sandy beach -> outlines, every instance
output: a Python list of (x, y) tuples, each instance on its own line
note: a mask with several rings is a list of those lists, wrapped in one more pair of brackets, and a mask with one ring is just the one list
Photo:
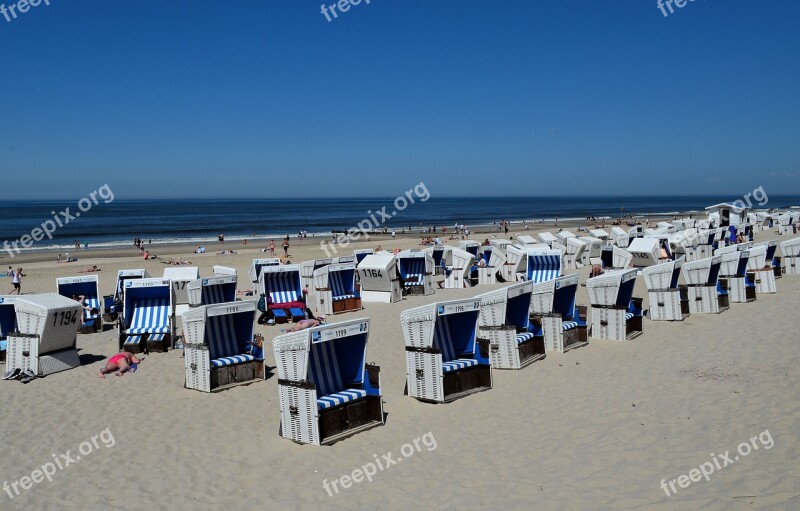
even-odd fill
[[(334, 320), (370, 316), (372, 323), (367, 359), (380, 365), (387, 424), (326, 447), (295, 444), (278, 436), (279, 410), (276, 376), (211, 395), (185, 389), (181, 351), (151, 354), (134, 374), (100, 380), (95, 374), (116, 350), (115, 330), (78, 337), (82, 367), (23, 384), (2, 381), (0, 396), (2, 407), (0, 478), (11, 484), (69, 452), (73, 461), (29, 489), (2, 495), (4, 509), (258, 509), (404, 509), (420, 505), (434, 509), (793, 509), (800, 505), (798, 442), (796, 437), (800, 424), (800, 351), (792, 320), (800, 293), (800, 278), (786, 276), (778, 281), (778, 294), (761, 296), (752, 304), (735, 304), (722, 315), (694, 315), (680, 323), (645, 321), (643, 336), (626, 343), (591, 339), (588, 347), (552, 355), (520, 371), (493, 371), (494, 389), (443, 405), (426, 404), (404, 396), (405, 362), (399, 315), (405, 309), (439, 300), (472, 296), (501, 285), (438, 291), (430, 297), (409, 297), (396, 305), (367, 304), (364, 311), (336, 316)], [(101, 268), (101, 292), (111, 293), (118, 268), (144, 268), (159, 277), (166, 265), (141, 259), (132, 248), (130, 256), (81, 257), (79, 263), (26, 262), (22, 293), (53, 292), (55, 279), (96, 264)], [(728, 451), (732, 460), (738, 445), (760, 435), (759, 449), (668, 497), (661, 485)], [(233, 256), (181, 253), (209, 276), (215, 263), (235, 267), (243, 276), (259, 249), (247, 248)], [(331, 488), (330, 483), (379, 458), (396, 460), (367, 480)], [(307, 244), (290, 250), (294, 262), (322, 256), (318, 245)], [(416, 246), (415, 238), (382, 241), (384, 248)], [(280, 327), (256, 326), (269, 343)], [(766, 232), (757, 234), (756, 241), (781, 238)], [(640, 277), (635, 296), (648, 296)], [(588, 304), (585, 287), (579, 288), (579, 303)], [(274, 368), (273, 354), (267, 351), (266, 365)], [(376, 240), (347, 248), (375, 247)], [(244, 277), (238, 290), (251, 287)]]

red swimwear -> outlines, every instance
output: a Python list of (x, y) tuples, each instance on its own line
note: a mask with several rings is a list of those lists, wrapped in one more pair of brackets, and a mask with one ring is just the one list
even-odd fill
[(120, 360), (125, 359), (127, 359), (127, 356), (123, 354), (117, 354), (109, 359), (108, 364), (117, 364)]

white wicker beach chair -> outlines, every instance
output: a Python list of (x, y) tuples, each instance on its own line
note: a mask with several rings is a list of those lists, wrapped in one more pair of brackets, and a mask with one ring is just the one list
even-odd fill
[(315, 288), (314, 279), (314, 272), (320, 268), (324, 267), (333, 263), (333, 258), (325, 258), (323, 259), (319, 259), (306, 261), (299, 263), (300, 271), (300, 276), (302, 289), (307, 289), (309, 293), (313, 293)]
[(445, 263), (442, 266), (444, 274), (444, 287), (448, 289), (457, 289), (475, 286), (478, 282), (477, 275), (472, 279), (472, 270), (475, 265), (475, 256), (472, 254), (462, 249), (454, 247), (447, 247), (447, 255), (441, 259)]
[(235, 274), (194, 280), (187, 285), (187, 289), (189, 298), (189, 306), (194, 307), (224, 303), (236, 301), (236, 291), (238, 278)]
[(603, 247), (601, 251), (601, 260), (602, 268), (614, 270), (623, 269), (627, 269), (632, 266), (633, 256), (631, 253), (626, 250), (615, 245)]
[(634, 267), (641, 268), (658, 264), (666, 259), (666, 257), (662, 259), (661, 249), (659, 239), (651, 237), (646, 237), (642, 238), (634, 238), (625, 250), (631, 254), (632, 258), (631, 262)]
[(168, 346), (173, 344), (175, 328), (174, 287), (169, 279), (148, 278), (125, 281), (123, 314), (119, 318), (118, 329), (119, 349), (137, 353), (144, 351), (166, 351)]
[(353, 263), (341, 264), (336, 263), (315, 270), (314, 275), (316, 306), (317, 311), (323, 314), (334, 314), (362, 310), (361, 296), (356, 283), (356, 265)]
[(541, 243), (543, 243), (551, 247), (554, 242), (559, 242), (561, 238), (559, 238), (550, 232), (543, 232), (538, 234), (538, 237)]
[(580, 240), (587, 244), (585, 249), (584, 249), (582, 257), (580, 261), (584, 266), (590, 264), (592, 259), (597, 259), (601, 257), (603, 245), (605, 247), (605, 242), (599, 238), (589, 236), (580, 237)]
[(513, 244), (509, 239), (493, 238), (489, 240), (492, 247), (501, 251), (505, 256), (505, 252), (508, 246), (513, 245)]
[(719, 277), (723, 283), (723, 287), (727, 288), (729, 295), (729, 299), (731, 303), (746, 303), (756, 300), (755, 273), (748, 270), (748, 265), (750, 254), (749, 249), (740, 250), (736, 244), (715, 250), (715, 255), (721, 256)]
[(617, 226), (611, 227), (611, 237), (614, 245), (621, 248), (626, 248), (630, 243), (636, 237), (635, 232), (633, 235), (629, 233), (629, 231)]
[(184, 313), (182, 320), (185, 339), (185, 388), (206, 392), (216, 392), (235, 386), (262, 380), (264, 376), (263, 352), (254, 347), (254, 325), (256, 313), (256, 300), (247, 300), (199, 306)]
[(583, 265), (583, 260), (588, 244), (581, 239), (574, 236), (564, 238), (566, 245), (566, 251), (564, 255), (564, 265), (566, 269), (580, 269)]
[(218, 265), (214, 265), (212, 269), (214, 276), (234, 276), (238, 275), (238, 271), (234, 268), (223, 266)]
[[(689, 309), (691, 314), (700, 313), (707, 313), (719, 314), (729, 308), (729, 296), (727, 288), (719, 280), (719, 276), (722, 256), (713, 256), (711, 257), (684, 263), (682, 267), (683, 276), (688, 288)], [(727, 287), (727, 282), (723, 283)]]
[(397, 261), (397, 267), (404, 282), (404, 293), (409, 294), (414, 294), (429, 295), (434, 293), (433, 284), (434, 265), (432, 256), (424, 251), (417, 249), (410, 249), (398, 253), (396, 257)]
[(520, 282), (474, 297), (480, 300), (480, 311), (478, 337), (490, 341), (490, 356), (492, 367), (496, 369), (520, 369), (545, 357), (544, 337), (540, 328), (536, 329), (529, 319), (529, 312), (533, 282)]
[(354, 252), (354, 260), (357, 266), (367, 255), (375, 254), (373, 249), (355, 249)]
[(394, 303), (402, 300), (402, 290), (398, 276), (397, 261), (395, 256), (389, 253), (379, 253), (365, 256), (357, 267), (358, 275), (361, 288), (361, 297), (363, 302)]
[(488, 339), (477, 339), (477, 326), (481, 300), (474, 299), (456, 300), (431, 304), (404, 311), (401, 315), (401, 325), (405, 339), (407, 370), (407, 394), (419, 400), (438, 403), (451, 401), (479, 391), (487, 390), (492, 387), (491, 365)]
[(633, 297), (637, 272), (636, 268), (626, 270), (613, 270), (596, 277), (587, 280), (586, 285), (592, 309), (591, 328), (591, 336), (600, 339), (624, 341), (638, 337), (643, 331), (642, 316), (642, 299)]
[(681, 269), (684, 259), (674, 260), (647, 267), (641, 271), (648, 291), (649, 305), (649, 316), (651, 320), (681, 321), (690, 315), (688, 287), (679, 285)]
[(521, 247), (526, 247), (543, 244), (548, 248), (551, 246), (548, 244), (543, 242), (538, 239), (528, 235), (517, 235), (516, 238), (517, 245)]
[(783, 241), (779, 244), (781, 252), (781, 265), (787, 275), (800, 275), (800, 237)]
[(604, 229), (591, 229), (587, 232), (589, 232), (590, 236), (600, 239), (606, 242), (610, 239), (610, 236), (608, 232)]
[(530, 314), (533, 321), (535, 330), (541, 330), (545, 341), (546, 353), (555, 352), (563, 353), (571, 349), (588, 345), (587, 308), (576, 304), (576, 297), (579, 280), (577, 273), (562, 276), (542, 282), (533, 285), (530, 309)]
[(177, 267), (168, 267), (164, 269), (163, 278), (171, 280), (174, 291), (174, 306), (181, 305), (189, 305), (189, 300), (188, 291), (186, 287), (189, 283), (200, 278), (199, 268), (191, 266), (181, 266)]
[(114, 295), (103, 296), (104, 304), (104, 312), (103, 319), (107, 322), (117, 321), (118, 315), (122, 312), (124, 295), (124, 283), (128, 280), (132, 280), (144, 278), (149, 278), (147, 271), (143, 269), (124, 269), (118, 271)]
[(87, 308), (83, 308), (83, 322), (80, 331), (82, 333), (93, 333), (98, 331), (102, 331), (102, 306), (101, 301), (102, 297), (99, 290), (99, 275), (88, 275), (84, 276), (56, 278), (56, 292), (60, 295), (68, 298), (79, 297), (83, 296), (82, 306)]
[(7, 333), (7, 369), (11, 371), (18, 369), (23, 372), (30, 370), (39, 377), (80, 366), (80, 362), (76, 347), (77, 335), (82, 309), (78, 301), (52, 293), (15, 297), (13, 303), (16, 316), (16, 327), (18, 331)]
[(477, 259), (479, 247), (481, 246), (479, 242), (472, 240), (463, 240), (458, 242), (460, 243), (458, 248), (471, 254)]
[(366, 363), (366, 352), (370, 322), (368, 318), (324, 325), (278, 336), (273, 341), (273, 349), (277, 368), (281, 423), (280, 435), (296, 442), (320, 445), (328, 445), (370, 428), (384, 424), (383, 404), (381, 395), (380, 370), (378, 366)]
[(774, 253), (777, 243), (772, 240), (773, 245), (771, 249), (767, 243), (761, 244), (755, 244), (748, 249), (749, 255), (747, 266), (748, 273), (752, 272), (754, 274), (755, 290), (757, 294), (773, 294), (777, 291), (776, 287), (775, 272), (772, 266), (773, 257), (767, 257), (770, 250)]
[(306, 305), (301, 282), (301, 270), (300, 265), (280, 265), (276, 266), (266, 266), (261, 269), (258, 286), (260, 294), (268, 298), (269, 308), (278, 324), (305, 319), (305, 311)]
[(253, 259), (251, 266), (248, 271), (251, 282), (255, 284), (260, 282), (260, 278), (261, 272), (264, 267), (268, 267), (277, 266), (281, 265), (281, 260), (278, 258), (261, 258), (259, 259)]
[(14, 305), (16, 298), (15, 296), (0, 296), (0, 362), (5, 363), (7, 351), (7, 335), (17, 331), (16, 312)]

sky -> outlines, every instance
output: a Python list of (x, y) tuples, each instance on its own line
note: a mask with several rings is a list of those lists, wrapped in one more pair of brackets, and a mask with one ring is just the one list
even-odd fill
[(695, 0), (665, 16), (654, 0), (457, 0), (365, 0), (327, 20), (319, 0), (79, 0), (49, 0), (5, 20), (11, 0), (0, 0), (0, 200), (77, 199), (108, 183), (118, 198), (260, 198), (396, 196), (422, 180), (440, 196), (659, 195), (743, 194), (761, 186), (771, 194), (800, 194), (800, 3), (795, 0)]

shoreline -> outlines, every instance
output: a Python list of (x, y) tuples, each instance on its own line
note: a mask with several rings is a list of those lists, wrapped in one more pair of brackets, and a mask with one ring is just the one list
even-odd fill
[[(210, 238), (205, 242), (175, 242), (144, 244), (145, 248), (160, 259), (171, 256), (194, 257), (213, 255), (221, 256), (219, 252), (225, 250), (233, 250), (238, 253), (263, 253), (259, 250), (273, 238), (276, 243), (276, 257), (280, 257), (282, 237), (238, 237), (227, 238), (224, 244)], [(57, 254), (70, 253), (71, 257), (78, 257), (75, 261), (65, 264), (82, 263), (82, 260), (113, 259), (123, 257), (142, 258), (140, 251), (131, 244), (126, 246), (103, 247), (74, 249), (42, 248), (10, 256), (8, 250), (0, 250), (0, 264), (27, 264), (54, 261)], [(544, 221), (511, 220), (508, 236), (530, 232), (535, 233), (547, 230), (564, 228), (573, 229), (581, 227), (594, 228), (585, 218), (580, 219), (570, 218), (556, 221)], [(621, 219), (637, 223), (687, 217), (695, 211), (678, 213), (668, 212), (626, 216)], [(300, 239), (290, 234), (290, 247), (310, 247), (332, 240), (332, 234), (324, 233), (308, 233), (307, 237)], [(506, 236), (503, 232), (497, 230), (497, 225), (484, 224), (469, 226), (470, 236), (479, 235)], [(437, 226), (437, 233), (422, 231), (405, 232), (395, 229), (397, 240), (420, 239), (437, 235), (441, 237), (440, 226)], [(381, 244), (392, 241), (391, 228), (388, 233), (378, 232), (369, 234), (369, 240), (360, 239), (357, 243), (369, 242)], [(598, 217), (599, 223), (611, 228), (620, 218)], [(205, 254), (195, 254), (197, 246), (206, 246)], [(245, 239), (249, 242), (246, 246), (241, 242)], [(529, 225), (530, 229), (524, 229), (522, 225)], [(445, 242), (452, 234), (448, 232)]]

